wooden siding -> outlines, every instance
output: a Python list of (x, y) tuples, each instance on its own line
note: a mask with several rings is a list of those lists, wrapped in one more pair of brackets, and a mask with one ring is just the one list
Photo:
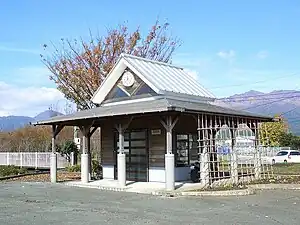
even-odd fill
[[(158, 119), (152, 121), (149, 125), (150, 129), (149, 130), (149, 167), (163, 167), (165, 166), (165, 162), (166, 144), (166, 133), (165, 129), (161, 124), (159, 118), (156, 118)], [(151, 134), (151, 130), (157, 130), (159, 129), (161, 130), (161, 134), (157, 135)]]
[(115, 165), (115, 161), (114, 142), (114, 131), (113, 126), (110, 122), (106, 123), (102, 126), (101, 133), (102, 137), (101, 138), (102, 140), (101, 145), (102, 143), (101, 150), (101, 160), (103, 165)]

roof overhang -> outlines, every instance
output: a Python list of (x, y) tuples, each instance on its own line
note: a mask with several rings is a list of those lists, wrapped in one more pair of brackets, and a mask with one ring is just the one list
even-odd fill
[(104, 119), (106, 118), (120, 116), (139, 115), (143, 114), (156, 113), (166, 112), (193, 113), (193, 114), (200, 113), (238, 117), (248, 118), (253, 119), (264, 121), (271, 121), (274, 119), (271, 117), (258, 115), (242, 111), (235, 110), (213, 105), (208, 103), (196, 103), (192, 102), (182, 101), (171, 99), (162, 98), (157, 100), (135, 102), (126, 104), (122, 104), (103, 106), (87, 110), (80, 111), (70, 115), (60, 116), (54, 117), (48, 120), (40, 121), (33, 124), (36, 125), (43, 125), (66, 124), (72, 126), (77, 126), (79, 121)]

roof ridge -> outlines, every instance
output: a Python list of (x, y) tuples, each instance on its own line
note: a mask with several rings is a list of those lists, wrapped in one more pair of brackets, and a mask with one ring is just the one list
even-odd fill
[(120, 56), (125, 58), (127, 57), (139, 60), (143, 60), (144, 61), (153, 63), (162, 65), (172, 67), (183, 70), (185, 68), (178, 66), (168, 63), (162, 62), (155, 60), (149, 59), (142, 57), (129, 54), (125, 53), (121, 53), (121, 55)]

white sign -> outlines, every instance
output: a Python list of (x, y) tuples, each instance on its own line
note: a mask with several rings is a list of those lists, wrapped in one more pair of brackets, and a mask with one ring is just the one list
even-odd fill
[(161, 135), (161, 129), (154, 129), (156, 130), (151, 130), (151, 134), (154, 135)]

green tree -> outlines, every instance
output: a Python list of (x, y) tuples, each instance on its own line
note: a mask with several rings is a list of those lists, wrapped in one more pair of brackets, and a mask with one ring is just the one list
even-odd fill
[(65, 157), (66, 157), (69, 163), (71, 160), (71, 156), (72, 152), (76, 157), (78, 155), (79, 151), (76, 144), (72, 141), (71, 140), (67, 140), (62, 146), (59, 150), (60, 154)]
[(262, 145), (273, 146), (281, 146), (280, 141), (279, 141), (283, 134), (286, 134), (288, 130), (287, 124), (284, 120), (284, 119), (280, 117), (278, 117), (274, 118), (278, 121), (274, 122), (265, 122), (261, 124), (259, 135), (260, 135), (260, 141)]
[(291, 147), (293, 149), (299, 149), (300, 147), (300, 138), (298, 136), (294, 135), (291, 133), (282, 133), (282, 135), (279, 139), (279, 145), (282, 146), (287, 147)]
[(61, 43), (57, 46), (53, 44), (53, 48), (49, 48), (47, 44), (44, 44), (45, 54), (41, 54), (42, 60), (52, 73), (50, 79), (54, 81), (58, 90), (64, 94), (65, 98), (75, 103), (79, 109), (89, 109), (95, 106), (91, 101), (92, 96), (112, 69), (118, 58), (121, 53), (126, 53), (134, 55), (164, 62), (170, 62), (174, 51), (180, 46), (180, 42), (177, 38), (172, 36), (168, 31), (169, 23), (160, 24), (157, 20), (148, 33), (143, 37), (139, 27), (130, 32), (125, 23), (113, 29), (108, 29), (105, 35), (94, 35), (90, 33), (90, 39), (86, 41), (82, 38), (78, 40), (61, 39)]

